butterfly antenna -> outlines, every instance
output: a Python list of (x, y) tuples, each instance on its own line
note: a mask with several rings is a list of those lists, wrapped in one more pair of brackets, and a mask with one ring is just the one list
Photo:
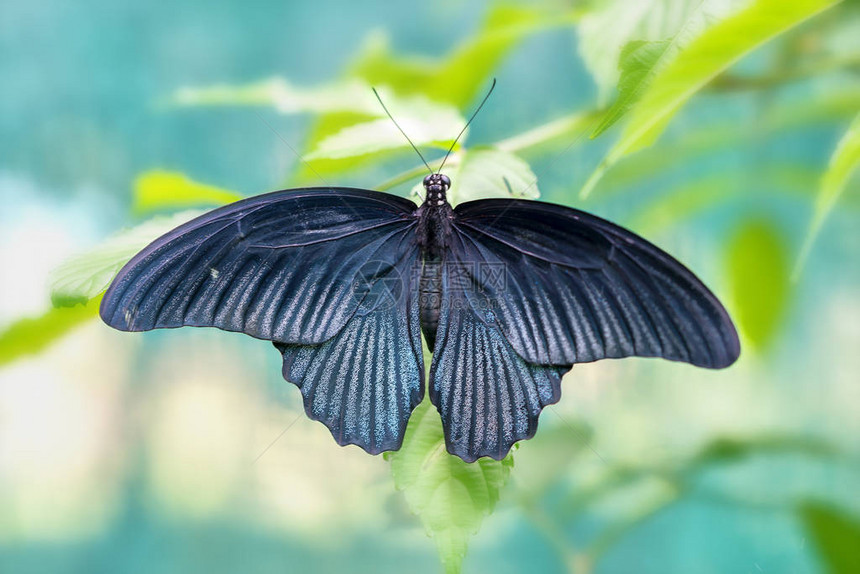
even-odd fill
[(431, 174), (434, 172), (427, 162), (424, 157), (406, 133), (397, 122), (389, 111), (375, 88), (371, 89), (385, 112), (397, 128), (406, 139), (414, 150), (419, 156), (426, 167)]
[(452, 151), (466, 130), (480, 111), (492, 93), (496, 85), (496, 80), (494, 77), (492, 83), (487, 93), (475, 111), (466, 123), (449, 148), (437, 172), (435, 173), (440, 173)]

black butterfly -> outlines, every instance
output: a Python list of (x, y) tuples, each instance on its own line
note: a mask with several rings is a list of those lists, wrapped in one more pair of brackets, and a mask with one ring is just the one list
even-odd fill
[(711, 369), (731, 365), (739, 355), (739, 340), (728, 314), (712, 293), (682, 264), (644, 239), (607, 221), (571, 208), (529, 200), (489, 199), (466, 202), (453, 209), (445, 197), (451, 180), (438, 172), (424, 178), (425, 199), (420, 207), (407, 199), (371, 190), (344, 188), (311, 188), (279, 191), (243, 200), (210, 212), (171, 231), (141, 251), (120, 271), (102, 300), (100, 315), (108, 325), (126, 332), (185, 326), (211, 326), (272, 341), (283, 356), (283, 376), (300, 387), (308, 416), (327, 425), (339, 445), (355, 444), (372, 454), (400, 448), (409, 415), (422, 399), (425, 384), (421, 332), (433, 353), (429, 377), (430, 398), (441, 414), (448, 451), (470, 462), (482, 456), (502, 459), (516, 441), (534, 436), (542, 407), (559, 401), (561, 376), (576, 363), (630, 356), (661, 357)]

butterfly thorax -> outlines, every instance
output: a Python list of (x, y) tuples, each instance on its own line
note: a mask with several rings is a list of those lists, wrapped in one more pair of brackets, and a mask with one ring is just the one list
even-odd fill
[(448, 246), (452, 230), (453, 210), (446, 197), (446, 192), (450, 186), (450, 178), (441, 174), (432, 174), (424, 178), (425, 200), (417, 211), (418, 221), (417, 238), (422, 254), (422, 267), (420, 283), (420, 317), (421, 327), (430, 349), (433, 349), (441, 310), (442, 292), (442, 257)]
[(446, 193), (450, 186), (450, 179), (442, 174), (434, 173), (424, 178), (425, 200), (417, 211), (418, 223), (417, 238), (424, 260), (436, 260), (440, 258), (448, 244), (451, 233), (451, 224), (453, 217), (453, 209), (447, 201)]

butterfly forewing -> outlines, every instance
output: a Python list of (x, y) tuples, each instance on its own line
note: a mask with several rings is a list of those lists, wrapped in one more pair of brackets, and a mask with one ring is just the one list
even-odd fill
[(232, 204), (206, 214), (161, 237), (135, 256), (121, 271), (108, 290), (100, 307), (103, 321), (120, 330), (134, 331), (183, 326), (210, 326), (285, 343), (321, 343), (338, 333), (357, 309), (360, 301), (353, 293), (353, 278), (369, 260), (400, 261), (409, 246), (389, 240), (414, 224), (415, 205), (406, 199), (365, 190), (323, 188), (274, 192)]
[[(503, 333), (520, 356), (536, 364), (559, 365), (630, 356), (660, 357), (710, 368), (728, 367), (739, 356), (738, 336), (723, 306), (698, 278), (672, 257), (635, 234), (592, 215), (566, 207), (532, 201), (490, 199), (464, 203), (455, 209), (453, 256), (474, 266), (479, 274), (476, 295), (485, 307), (494, 307)], [(503, 277), (492, 282), (479, 273), (482, 266)]]

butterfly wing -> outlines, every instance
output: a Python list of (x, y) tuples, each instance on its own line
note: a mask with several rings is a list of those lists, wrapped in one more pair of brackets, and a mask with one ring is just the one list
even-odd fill
[(559, 377), (575, 363), (630, 356), (660, 357), (710, 368), (728, 367), (739, 355), (738, 336), (724, 308), (715, 297), (689, 270), (663, 251), (627, 230), (579, 210), (533, 201), (490, 199), (465, 203), (457, 206), (443, 277), (442, 311), (430, 379), (430, 396), (442, 415), (449, 451), (471, 461), (481, 456), (503, 457), (515, 441), (533, 436), (541, 408), (559, 399)]
[(491, 282), (477, 276), (482, 300), (496, 304), (502, 330), (520, 357), (539, 364), (569, 364), (629, 356), (658, 357), (709, 368), (723, 368), (733, 363), (739, 355), (738, 335), (724, 307), (696, 276), (674, 258), (632, 232), (585, 212), (542, 202), (514, 200), (481, 200), (458, 205), (454, 227), (460, 238), (455, 257), (504, 274), (502, 282)]
[(423, 362), (416, 302), (417, 290), (412, 287), (419, 251), (414, 236), (416, 206), (409, 200), (369, 190), (313, 188), (276, 192), (251, 198), (214, 210), (171, 231), (145, 248), (120, 271), (103, 298), (100, 312), (104, 321), (119, 330), (134, 331), (185, 326), (211, 326), (273, 341), (284, 356), (284, 377), (301, 388), (308, 415), (326, 424), (340, 444), (357, 444), (372, 453), (399, 447), (408, 417), (423, 393)]
[(429, 397), (440, 413), (445, 433), (447, 450), (470, 463), (484, 455), (498, 460), (504, 457), (516, 441), (532, 437), (536, 433), (539, 414), (545, 406), (559, 401), (561, 376), (571, 367), (555, 365), (542, 366), (524, 360), (513, 348), (502, 332), (493, 310), (484, 306), (476, 290), (460, 283), (470, 278), (460, 267), (460, 261), (450, 259), (443, 264), (442, 283), (442, 305), (430, 373)]
[(403, 254), (390, 252), (399, 235), (414, 224), (414, 204), (408, 200), (376, 192), (350, 189), (305, 189), (275, 192), (254, 197), (206, 213), (159, 238), (135, 256), (118, 274), (104, 296), (100, 309), (103, 320), (114, 328), (131, 332), (185, 326), (209, 326), (285, 343), (320, 343), (340, 331), (360, 303), (353, 295), (352, 280), (367, 261), (398, 258)]
[(418, 289), (414, 288), (414, 275), (402, 275), (399, 269), (418, 269), (418, 250), (414, 249), (406, 256), (409, 260), (403, 265), (371, 270), (360, 281), (367, 279), (367, 293), (356, 312), (339, 334), (320, 345), (294, 345), (274, 344), (283, 354), (283, 376), (301, 388), (305, 410), (309, 417), (324, 422), (339, 445), (356, 444), (373, 454), (400, 448), (410, 412), (422, 401), (424, 369), (418, 308)]

